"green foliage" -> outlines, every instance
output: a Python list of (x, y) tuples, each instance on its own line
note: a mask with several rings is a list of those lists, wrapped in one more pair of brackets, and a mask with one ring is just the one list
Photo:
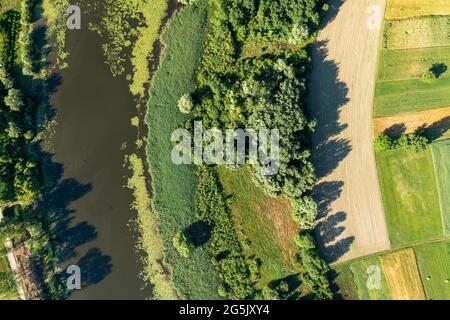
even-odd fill
[(376, 152), (385, 152), (383, 151), (391, 150), (393, 146), (393, 143), (392, 138), (391, 138), (386, 134), (383, 133), (381, 134), (375, 138), (374, 143), (374, 147)]
[(188, 258), (194, 248), (191, 239), (190, 240), (188, 236), (185, 231), (181, 231), (177, 233), (173, 239), (173, 245), (182, 257)]
[(425, 151), (430, 141), (425, 137), (419, 134), (415, 133), (405, 134), (401, 135), (398, 139), (394, 139), (390, 137), (384, 133), (383, 133), (374, 139), (374, 145), (375, 151), (379, 153), (400, 148), (417, 152), (417, 153)]
[(426, 82), (431, 82), (437, 79), (437, 77), (433, 71), (433, 70), (430, 69), (423, 73), (422, 78), (423, 81)]
[(301, 230), (312, 230), (315, 226), (315, 220), (318, 214), (318, 209), (317, 204), (314, 199), (309, 196), (305, 196), (300, 198), (292, 200), (292, 212), (294, 220), (299, 223)]
[(149, 136), (147, 148), (147, 154), (150, 170), (152, 185), (153, 203), (153, 211), (158, 217), (159, 229), (164, 241), (164, 259), (170, 267), (173, 282), (181, 298), (200, 299), (218, 299), (218, 285), (220, 281), (217, 270), (211, 263), (211, 255), (205, 246), (196, 247), (188, 259), (181, 257), (173, 245), (172, 240), (178, 231), (187, 228), (198, 221), (195, 205), (196, 183), (195, 170), (194, 166), (176, 166), (171, 159), (171, 151), (173, 146), (170, 141), (170, 137), (173, 131), (183, 126), (186, 116), (179, 111), (178, 100), (182, 95), (195, 89), (195, 79), (203, 47), (203, 36), (206, 19), (207, 1), (201, 0), (186, 8), (176, 16), (162, 35), (162, 40), (165, 48), (163, 58), (158, 70), (153, 77), (146, 120), (149, 127)]
[(196, 201), (199, 217), (212, 228), (212, 232), (209, 247), (213, 255), (213, 263), (219, 268), (223, 284), (221, 291), (227, 297), (233, 299), (243, 299), (252, 297), (255, 294), (253, 285), (257, 277), (254, 273), (259, 273), (257, 269), (249, 267), (249, 262), (243, 257), (241, 247), (236, 235), (233, 223), (228, 212), (227, 206), (224, 199), (214, 172), (206, 167), (199, 167), (197, 171), (197, 201)]

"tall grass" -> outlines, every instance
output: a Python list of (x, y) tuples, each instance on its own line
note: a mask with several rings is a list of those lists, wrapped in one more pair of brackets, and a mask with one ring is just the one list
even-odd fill
[(183, 125), (186, 119), (184, 115), (178, 110), (178, 101), (181, 96), (194, 90), (196, 83), (196, 71), (202, 52), (204, 37), (204, 29), (207, 19), (207, 1), (201, 0), (188, 7), (175, 17), (163, 35), (162, 40), (165, 46), (164, 56), (159, 69), (153, 77), (146, 121), (149, 127), (149, 136), (147, 152), (152, 180), (153, 202), (153, 207), (159, 218), (160, 229), (164, 244), (166, 261), (172, 267), (172, 276), (175, 286), (182, 297), (194, 299), (210, 299), (219, 298), (217, 291), (219, 282), (219, 277), (207, 251), (204, 247), (196, 248), (189, 258), (183, 258), (173, 246), (172, 241), (176, 233), (196, 222), (197, 218), (195, 207), (196, 178), (193, 166), (176, 166), (171, 160), (172, 145), (170, 139), (172, 132)]

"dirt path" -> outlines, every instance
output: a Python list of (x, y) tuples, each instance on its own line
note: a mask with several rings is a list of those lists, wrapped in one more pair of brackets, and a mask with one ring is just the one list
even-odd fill
[[(384, 214), (373, 148), (372, 112), (374, 95), (375, 80), (381, 32), (376, 26), (376, 20), (368, 20), (373, 17), (383, 18), (386, 0), (333, 0), (326, 25), (319, 34), (317, 44), (313, 56), (314, 67), (311, 82), (311, 111), (318, 121), (317, 129), (313, 139), (313, 158), (320, 180), (315, 190), (315, 195), (319, 202), (321, 215), (317, 229), (319, 244), (325, 258), (330, 262), (339, 262), (388, 249), (390, 245)], [(369, 21), (375, 21), (369, 27)]]

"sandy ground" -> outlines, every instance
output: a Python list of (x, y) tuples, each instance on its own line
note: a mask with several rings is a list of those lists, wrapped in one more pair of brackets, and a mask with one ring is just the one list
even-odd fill
[(318, 121), (317, 130), (313, 137), (313, 158), (320, 180), (314, 192), (319, 203), (320, 219), (317, 227), (318, 241), (324, 257), (330, 263), (339, 262), (389, 249), (390, 245), (384, 214), (373, 148), (372, 113), (376, 73), (381, 31), (375, 24), (369, 24), (374, 13), (378, 12), (378, 21), (382, 21), (387, 0), (333, 0), (325, 26), (319, 34), (313, 57), (314, 66), (311, 82), (310, 106), (312, 114)]

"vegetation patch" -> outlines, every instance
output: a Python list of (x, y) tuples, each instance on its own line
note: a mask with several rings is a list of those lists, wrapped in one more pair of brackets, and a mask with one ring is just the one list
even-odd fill
[(377, 154), (377, 163), (385, 211), (391, 243), (395, 248), (413, 242), (439, 238), (443, 235), (438, 195), (431, 151), (429, 146), (426, 151), (419, 153), (402, 149), (385, 151)]
[(294, 272), (298, 271), (293, 263), (296, 247), (293, 239), (298, 232), (298, 227), (292, 219), (291, 208), (289, 200), (285, 198), (267, 196), (262, 189), (254, 184), (251, 171), (247, 168), (232, 170), (221, 168), (219, 172), (220, 181), (223, 186), (225, 195), (229, 198), (230, 211), (242, 242), (244, 251), (247, 257), (256, 256), (261, 260), (261, 279), (258, 287), (266, 286), (272, 281), (284, 278)]
[(446, 46), (450, 46), (450, 32), (449, 34), (450, 17), (444, 16), (438, 16), (434, 17), (422, 17), (400, 20), (386, 20), (384, 26), (384, 49), (406, 49), (430, 47)]
[(401, 19), (422, 16), (431, 16), (450, 15), (450, 3), (446, 0), (388, 0), (387, 8), (385, 18), (388, 19)]
[(358, 292), (358, 288), (354, 280), (353, 274), (348, 263), (337, 265), (332, 268), (335, 274), (333, 281), (335, 288), (335, 296), (337, 299), (350, 300), (358, 300), (359, 298)]
[(196, 299), (211, 299), (218, 298), (218, 288), (220, 281), (216, 270), (211, 262), (211, 257), (204, 246), (198, 247), (191, 253), (188, 259), (182, 257), (173, 245), (173, 239), (177, 233), (195, 224), (198, 220), (195, 207), (196, 189), (195, 167), (186, 165), (178, 166), (173, 163), (171, 159), (172, 146), (170, 139), (172, 132), (183, 125), (188, 117), (179, 111), (178, 104), (179, 98), (195, 89), (197, 67), (202, 53), (204, 28), (206, 24), (207, 8), (207, 2), (202, 0), (190, 6), (177, 15), (163, 35), (162, 40), (165, 46), (164, 55), (159, 69), (153, 77), (146, 121), (149, 128), (149, 135), (147, 153), (152, 180), (153, 208), (158, 216), (161, 235), (164, 241), (166, 262), (171, 266), (174, 284), (181, 297)]
[(447, 141), (437, 142), (432, 145), (434, 164), (437, 182), (442, 217), (444, 230), (445, 234), (450, 234), (450, 140), (445, 140)]
[(358, 290), (358, 295), (361, 300), (387, 300), (392, 298), (387, 283), (381, 264), (381, 260), (379, 256), (374, 256), (351, 263), (350, 268), (353, 274), (355, 283), (356, 283)]
[(435, 300), (450, 300), (450, 244), (447, 240), (446, 242), (426, 244), (414, 248), (416, 254), (423, 285), (424, 285), (426, 293), (428, 299)]
[(393, 300), (424, 300), (425, 296), (415, 256), (414, 250), (412, 248), (388, 254), (381, 257), (381, 262), (385, 277)]
[(129, 168), (133, 174), (128, 181), (128, 188), (133, 189), (134, 199), (133, 208), (137, 211), (138, 215), (137, 220), (137, 227), (139, 231), (140, 238), (138, 247), (147, 254), (143, 259), (144, 268), (143, 275), (144, 279), (153, 285), (153, 294), (152, 298), (161, 300), (176, 299), (176, 292), (172, 285), (169, 272), (164, 264), (164, 248), (163, 241), (159, 233), (157, 216), (153, 213), (145, 178), (143, 161), (135, 154), (131, 154), (127, 160)]

